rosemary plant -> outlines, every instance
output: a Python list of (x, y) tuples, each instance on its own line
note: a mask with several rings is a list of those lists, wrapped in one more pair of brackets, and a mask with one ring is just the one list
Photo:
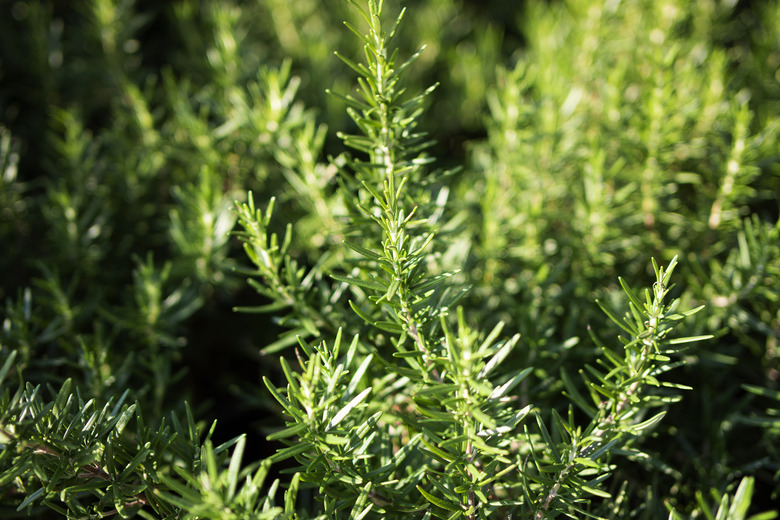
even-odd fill
[[(592, 502), (612, 498), (601, 486), (611, 471), (609, 460), (613, 452), (638, 458), (644, 454), (631, 446), (665, 415), (663, 410), (646, 419), (647, 410), (673, 403), (678, 397), (650, 391), (654, 387), (681, 388), (685, 385), (659, 382), (660, 375), (680, 364), (669, 357), (679, 351), (678, 345), (711, 337), (666, 338), (676, 322), (702, 308), (676, 314), (679, 301), (665, 303), (676, 258), (666, 271), (654, 264), (656, 281), (643, 304), (625, 283), (631, 313), (625, 322), (606, 312), (630, 337), (623, 341), (623, 357), (602, 345), (604, 374), (590, 367), (583, 374), (593, 403), (589, 404), (564, 374), (572, 400), (592, 418), (588, 427), (578, 426), (571, 408), (566, 422), (554, 410), (552, 435), (536, 409), (537, 424), (526, 424), (534, 404), (521, 402), (511, 393), (533, 369), (502, 369), (502, 363), (519, 343), (519, 336), (501, 341), (502, 323), (485, 335), (467, 324), (462, 307), (457, 310), (457, 333), (450, 329), (449, 320), (460, 291), (452, 290), (453, 274), (438, 267), (436, 245), (448, 245), (436, 227), (448, 227), (441, 219), (446, 214), (429, 201), (446, 201), (434, 177), (425, 174), (424, 142), (414, 127), (425, 95), (408, 94), (398, 87), (410, 62), (397, 64), (397, 52), (387, 49), (405, 11), (386, 33), (382, 26), (382, 3), (369, 2), (367, 10), (356, 4), (368, 26), (367, 35), (348, 25), (364, 42), (366, 64), (341, 57), (358, 75), (358, 96), (341, 95), (361, 135), (342, 135), (345, 144), (367, 158), (337, 158), (342, 171), (341, 189), (355, 198), (343, 245), (358, 254), (354, 269), (346, 274), (331, 273), (331, 279), (350, 286), (354, 298), (349, 305), (370, 328), (354, 336), (346, 355), (340, 359), (341, 329), (330, 347), (326, 341), (316, 348), (300, 340), (299, 374), (281, 359), (287, 383), (286, 391), (265, 382), (290, 419), (285, 429), (268, 437), (285, 439), (289, 445), (271, 458), (275, 460), (297, 457), (301, 480), (313, 484), (328, 515), (346, 508), (359, 516), (419, 513), (444, 518), (489, 518), (519, 515), (543, 518), (555, 512), (591, 514)], [(268, 226), (268, 219), (246, 205), (242, 209), (245, 232), (258, 239), (248, 239), (250, 255), (269, 285), (263, 293), (282, 302), (288, 296), (276, 290), (278, 277), (270, 266), (284, 263), (270, 258), (277, 253), (276, 241), (251, 233), (252, 225)], [(287, 281), (285, 287), (306, 289), (308, 285)]]
[(767, 1), (752, 9), (735, 2), (568, 0), (541, 2), (421, 0), (405, 8), (393, 0), (354, 0), (178, 3), (162, 10), (131, 1), (91, 0), (76, 8), (49, 1), (18, 0), (0, 20), (0, 293), (4, 301), (0, 334), (0, 517), (91, 519), (469, 519), (636, 518), (777, 519), (780, 493), (780, 348), (779, 100), (780, 2)]

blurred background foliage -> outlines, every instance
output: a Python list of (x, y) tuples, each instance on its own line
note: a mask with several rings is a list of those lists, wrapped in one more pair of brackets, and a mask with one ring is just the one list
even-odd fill
[[(69, 373), (70, 355), (80, 352), (78, 342), (103, 344), (102, 378), (121, 385), (133, 370), (157, 372), (161, 381), (181, 367), (180, 356), (186, 356), (191, 378), (209, 383), (184, 386), (201, 401), (209, 396), (235, 400), (224, 390), (240, 379), (254, 386), (260, 364), (257, 348), (275, 337), (266, 319), (234, 315), (230, 309), (238, 303), (256, 303), (228, 268), (240, 249), (226, 234), (233, 226), (232, 203), (252, 189), (260, 201), (276, 194), (288, 219), (304, 227), (296, 251), (313, 262), (327, 234), (286, 180), (285, 171), (301, 171), (302, 164), (321, 179), (322, 189), (332, 191), (335, 173), (324, 165), (327, 156), (340, 153), (336, 133), (350, 127), (341, 103), (324, 90), (349, 91), (352, 73), (332, 52), (356, 57), (361, 51), (354, 39), (345, 38), (344, 20), (360, 23), (348, 2), (258, 2), (26, 2), (7, 2), (0, 23), (0, 115), (14, 175), (7, 174), (3, 187), (2, 241), (5, 249), (0, 299), (18, 303), (22, 290), (34, 286), (34, 301), (47, 309), (31, 318), (46, 332), (48, 349), (42, 378), (57, 380)], [(423, 44), (427, 48), (409, 73), (410, 89), (442, 81), (424, 126), (439, 142), (437, 154), (447, 166), (464, 161), (466, 140), (484, 134), (485, 94), (505, 47), (517, 46), (516, 32), (504, 38), (504, 21), (522, 16), (515, 6), (499, 2), (493, 6), (444, 0), (416, 4), (397, 41), (407, 55)], [(152, 367), (158, 347), (172, 350), (176, 366)], [(150, 353), (135, 347), (141, 321)], [(31, 331), (30, 360), (40, 339)], [(158, 408), (162, 411), (162, 385), (158, 385)], [(141, 366), (135, 356), (148, 356)], [(57, 307), (43, 304), (57, 299)]]
[[(694, 388), (668, 415), (655, 450), (664, 464), (621, 477), (645, 490), (649, 505), (665, 500), (685, 511), (699, 490), (730, 490), (742, 474), (754, 474), (759, 495), (775, 501), (780, 491), (777, 388), (780, 375), (780, 229), (777, 222), (780, 187), (780, 8), (779, 2), (570, 0), (566, 2), (418, 0), (410, 4), (396, 42), (405, 57), (426, 46), (405, 79), (411, 93), (438, 83), (420, 125), (437, 142), (430, 152), (442, 169), (463, 167), (448, 178), (449, 245), (442, 262), (473, 288), (463, 301), (469, 321), (488, 330), (501, 319), (523, 336), (516, 366), (536, 366), (534, 382), (521, 389), (548, 410), (565, 406), (560, 370), (575, 371), (597, 353), (588, 331), (610, 330), (594, 298), (610, 303), (621, 297), (618, 275), (644, 286), (651, 255), (664, 263), (680, 254), (677, 292), (687, 306), (708, 305), (687, 325), (689, 334), (717, 333), (717, 339), (692, 348), (677, 379)], [(327, 159), (343, 152), (337, 133), (353, 129), (342, 102), (324, 91), (351, 92), (354, 74), (332, 52), (358, 59), (362, 49), (341, 23), (361, 24), (355, 11), (343, 0), (162, 2), (119, 0), (67, 1), (3, 1), (0, 30), (0, 301), (4, 302), (2, 348), (16, 350), (27, 381), (59, 384), (69, 376), (92, 396), (105, 399), (131, 387), (153, 420), (189, 399), (200, 418), (217, 418), (225, 438), (244, 431), (256, 436), (248, 449), (265, 450), (261, 436), (275, 426), (260, 377), (280, 378), (276, 358), (258, 355), (284, 329), (266, 314), (235, 314), (233, 307), (267, 304), (231, 268), (245, 263), (239, 242), (229, 235), (236, 221), (232, 204), (252, 190), (257, 201), (277, 197), (277, 220), (295, 225), (291, 256), (310, 266), (338, 242), (342, 202), (336, 196), (337, 172)], [(648, 505), (644, 514), (653, 519), (660, 512)]]

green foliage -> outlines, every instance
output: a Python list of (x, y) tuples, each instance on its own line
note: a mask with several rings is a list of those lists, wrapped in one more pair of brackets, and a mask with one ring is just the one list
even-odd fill
[(94, 0), (77, 6), (19, 0), (0, 21), (0, 293), (4, 300), (0, 338), (0, 517), (11, 518), (277, 519), (460, 518), (777, 518), (780, 493), (780, 348), (780, 223), (776, 196), (780, 189), (780, 2), (766, 1), (752, 9), (735, 2), (489, 1), (424, 0), (408, 5), (378, 0), (179, 2), (162, 8), (131, 1)]

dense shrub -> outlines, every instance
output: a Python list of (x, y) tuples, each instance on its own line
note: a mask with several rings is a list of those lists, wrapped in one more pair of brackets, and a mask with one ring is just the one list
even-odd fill
[(775, 518), (780, 490), (780, 292), (780, 3), (576, 0), (548, 2), (425, 0), (404, 7), (391, 1), (144, 2), (97, 0), (72, 4), (21, 0), (5, 5), (0, 24), (0, 295), (4, 302), (0, 340), (0, 516), (48, 518), (500, 518)]

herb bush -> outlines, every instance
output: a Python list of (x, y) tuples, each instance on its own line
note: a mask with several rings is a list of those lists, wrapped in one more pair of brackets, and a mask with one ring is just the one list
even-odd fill
[(780, 3), (579, 1), (541, 2), (426, 0), (404, 6), (368, 0), (149, 3), (91, 0), (74, 7), (55, 2), (13, 1), (0, 18), (0, 294), (5, 302), (0, 340), (0, 517), (5, 518), (558, 518), (777, 518), (780, 489), (780, 292), (780, 110)]

